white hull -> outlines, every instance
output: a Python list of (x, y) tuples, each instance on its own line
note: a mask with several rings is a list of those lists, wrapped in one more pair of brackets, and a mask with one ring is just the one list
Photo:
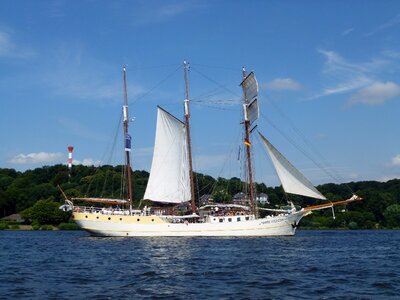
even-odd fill
[[(158, 216), (129, 216), (101, 215), (94, 213), (78, 213), (74, 212), (73, 216), (77, 224), (83, 229), (87, 231), (94, 236), (136, 237), (176, 236), (207, 236), (211, 237), (234, 236), (290, 236), (295, 234), (296, 227), (302, 217), (309, 213), (305, 211), (298, 211), (287, 215), (266, 217), (266, 218), (256, 219), (252, 216), (247, 220), (242, 216), (239, 222), (237, 216), (229, 217), (219, 217), (213, 218), (214, 222), (210, 220), (204, 223), (171, 223)], [(220, 224), (219, 220), (220, 218), (225, 219)], [(228, 223), (228, 218), (234, 219)]]

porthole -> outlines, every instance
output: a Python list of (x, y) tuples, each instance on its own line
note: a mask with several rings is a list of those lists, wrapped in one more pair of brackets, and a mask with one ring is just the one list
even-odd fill
[(154, 219), (152, 219), (152, 222), (154, 222)]
[(120, 221), (122, 221), (122, 218), (120, 218)]
[(249, 217), (247, 216), (245, 218), (247, 222), (249, 219)]
[(238, 222), (242, 220), (241, 219), (240, 217), (237, 217), (237, 220)]
[(85, 217), (86, 218), (88, 218), (87, 214)]
[(139, 222), (140, 220), (138, 217), (137, 221)]
[(228, 218), (228, 222), (232, 222), (232, 218)]
[(108, 220), (111, 220), (111, 217), (108, 217)]
[(220, 218), (219, 221), (220, 222), (222, 223), (223, 222), (223, 218)]
[(99, 219), (98, 215), (96, 218), (97, 219)]

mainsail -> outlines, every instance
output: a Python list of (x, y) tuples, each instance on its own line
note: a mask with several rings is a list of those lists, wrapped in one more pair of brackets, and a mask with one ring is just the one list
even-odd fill
[(156, 134), (151, 171), (145, 194), (143, 199), (166, 203), (179, 203), (189, 201), (191, 196), (190, 189), (190, 184), (188, 154), (185, 127), (182, 122), (158, 106)]
[(284, 189), (288, 193), (306, 196), (314, 198), (326, 200), (326, 198), (314, 187), (312, 183), (285, 158), (260, 132), (258, 132), (269, 155)]

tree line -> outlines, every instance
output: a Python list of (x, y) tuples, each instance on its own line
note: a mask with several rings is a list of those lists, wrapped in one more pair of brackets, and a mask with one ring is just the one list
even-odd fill
[[(124, 177), (124, 166), (115, 166), (105, 165), (100, 167), (77, 165), (73, 167), (71, 173), (65, 165), (56, 165), (38, 168), (21, 172), (11, 169), (0, 168), (0, 217), (23, 212), (28, 216), (35, 211), (34, 207), (42, 209), (47, 206), (47, 214), (53, 216), (49, 218), (42, 214), (40, 223), (56, 223), (64, 221), (67, 215), (59, 214), (56, 209), (64, 200), (60, 187), (68, 197), (96, 197), (118, 198), (122, 196), (125, 189), (121, 182)], [(363, 201), (346, 205), (335, 206), (334, 219), (330, 209), (316, 212), (300, 221), (301, 226), (307, 228), (353, 228), (357, 229), (382, 228), (400, 228), (400, 179), (394, 179), (386, 182), (369, 181), (353, 182), (342, 184), (324, 184), (317, 187), (319, 191), (332, 201), (347, 199), (355, 193), (362, 197)], [(235, 194), (243, 191), (245, 184), (238, 178), (216, 178), (195, 172), (195, 192), (197, 204), (202, 195), (211, 195), (215, 202), (229, 203)], [(288, 200), (301, 207), (322, 203), (315, 200), (295, 195), (286, 195), (281, 187), (268, 187), (263, 183), (255, 183), (256, 193), (266, 193), (270, 203), (264, 206), (274, 208), (287, 205)], [(145, 171), (134, 171), (132, 177), (134, 205), (140, 206), (148, 180), (149, 173)]]

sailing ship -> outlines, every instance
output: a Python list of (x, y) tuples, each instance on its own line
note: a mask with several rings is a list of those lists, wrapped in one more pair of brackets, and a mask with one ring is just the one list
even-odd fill
[[(247, 176), (249, 180), (248, 189), (249, 205), (221, 204), (206, 205), (196, 208), (195, 200), (190, 133), (190, 117), (188, 85), (188, 64), (184, 61), (185, 94), (184, 107), (184, 121), (180, 120), (161, 107), (157, 106), (157, 122), (153, 158), (147, 187), (143, 199), (160, 204), (157, 207), (153, 206), (140, 209), (133, 209), (130, 158), (131, 149), (130, 144), (131, 139), (128, 130), (129, 119), (126, 83), (126, 68), (123, 69), (124, 89), (123, 122), (125, 145), (125, 156), (128, 199), (78, 198), (66, 199), (63, 209), (71, 210), (73, 220), (82, 228), (94, 236), (121, 236), (128, 237), (151, 236), (281, 236), (294, 235), (301, 219), (315, 210), (331, 208), (335, 205), (349, 203), (362, 199), (354, 194), (350, 199), (313, 206), (298, 208), (290, 202), (290, 207), (283, 209), (268, 209), (268, 215), (259, 218), (259, 210), (257, 206), (253, 181), (251, 144), (250, 135), (253, 130), (252, 125), (257, 119), (259, 114), (258, 101), (258, 83), (253, 72), (246, 74), (245, 68), (242, 70), (243, 80), (241, 84), (243, 90), (244, 136)], [(262, 142), (273, 163), (285, 192), (323, 200), (328, 200), (259, 132)], [(108, 204), (109, 208), (92, 207), (75, 205), (76, 201), (94, 202)], [(176, 213), (176, 205), (190, 203), (190, 208), (186, 214)], [(111, 208), (111, 205), (125, 205), (124, 209)]]

